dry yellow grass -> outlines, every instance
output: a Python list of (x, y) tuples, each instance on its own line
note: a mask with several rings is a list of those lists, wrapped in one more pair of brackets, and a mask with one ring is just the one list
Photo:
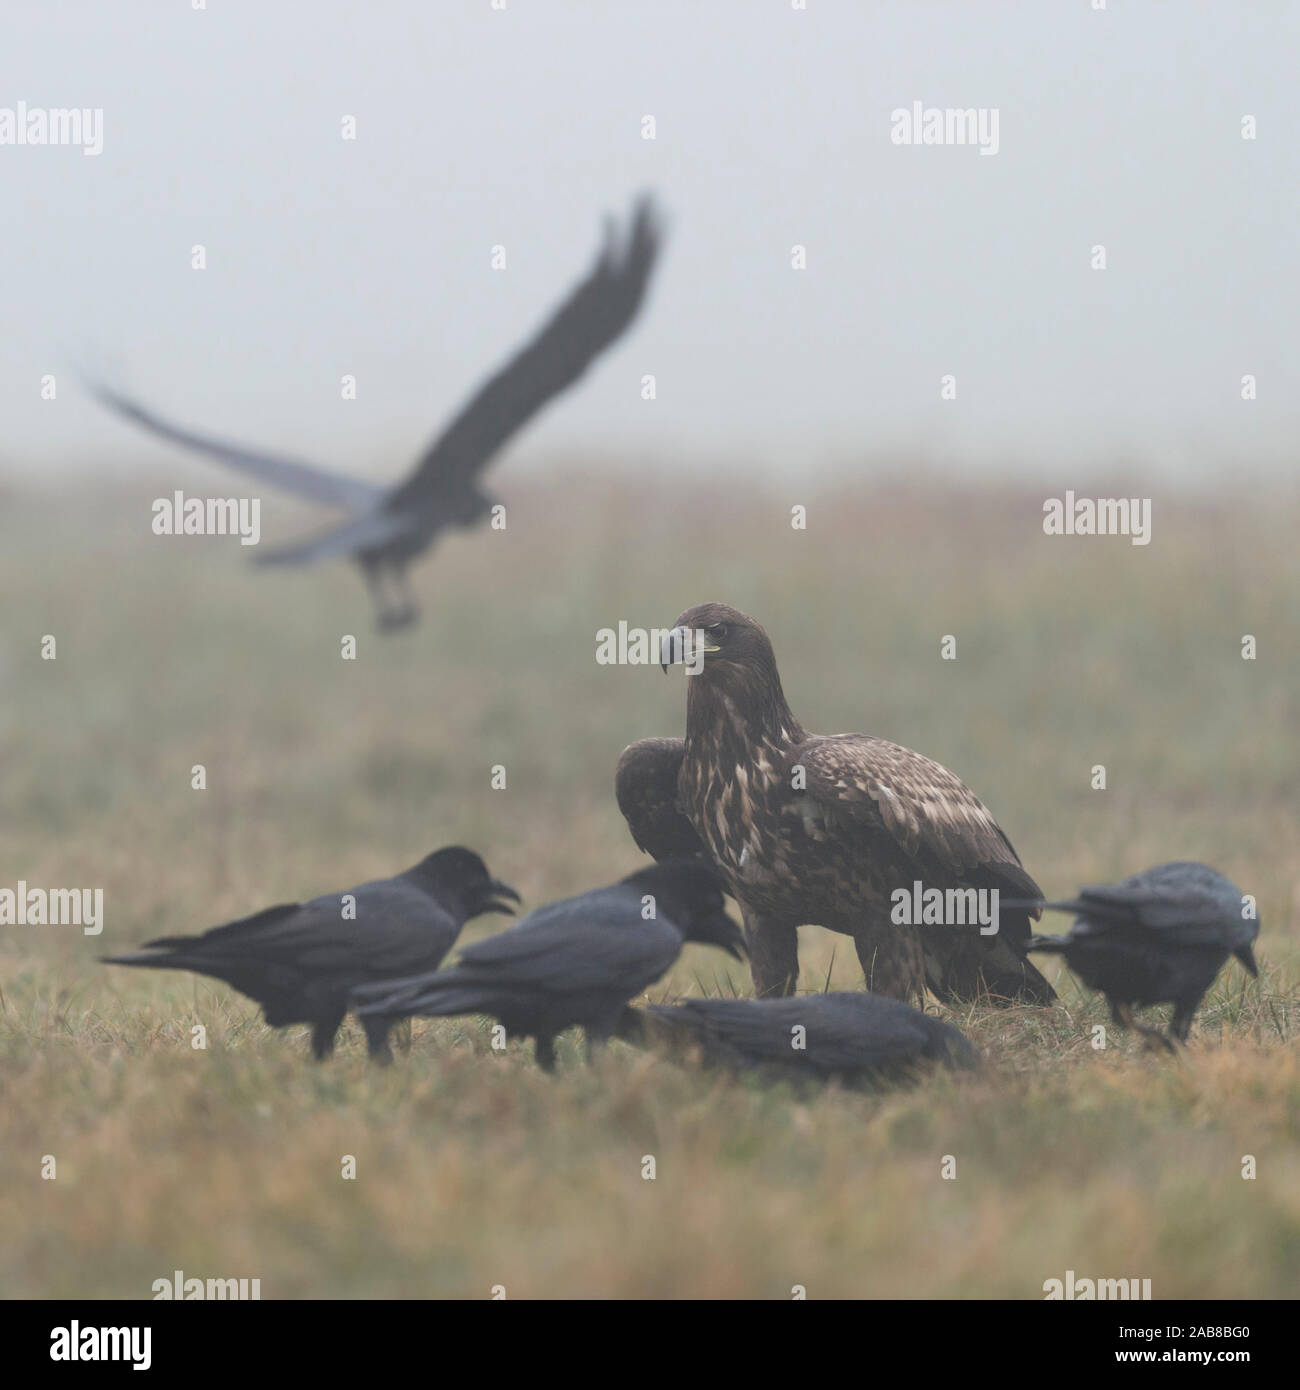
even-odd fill
[[(1153, 544), (1043, 537), (1040, 496), (847, 483), (818, 496), (692, 486), (509, 486), (510, 530), (451, 540), (418, 574), (426, 622), (405, 638), (375, 637), (359, 581), (342, 567), (301, 575), (253, 573), (235, 542), (152, 538), (147, 505), (173, 482), (108, 490), (12, 491), (0, 516), (0, 590), (9, 598), (0, 646), (0, 811), (6, 851), (4, 883), (102, 886), (108, 927), (99, 938), (67, 928), (0, 928), (0, 1290), (10, 1295), (145, 1296), (169, 1274), (261, 1278), (263, 1297), (564, 1296), (881, 1296), (1041, 1296), (1044, 1279), (1076, 1273), (1151, 1278), (1156, 1297), (1289, 1296), (1300, 1281), (1300, 1065), (1296, 1064), (1300, 745), (1300, 562), (1289, 535), (1293, 498), (1187, 506), (1157, 493)], [(470, 843), (533, 904), (611, 880), (639, 864), (612, 799), (612, 766), (626, 742), (683, 726), (682, 686), (653, 670), (596, 666), (595, 630), (618, 622), (666, 626), (688, 604), (726, 599), (761, 619), (772, 634), (792, 705), (813, 729), (877, 732), (922, 749), (962, 774), (994, 810), (1037, 879), (1054, 893), (1173, 857), (1205, 858), (1260, 898), (1262, 982), (1225, 970), (1180, 1064), (1147, 1055), (1121, 1034), (1094, 1052), (1087, 1031), (1105, 1010), (1062, 975), (1063, 1008), (957, 1015), (989, 1058), (984, 1074), (889, 1094), (795, 1093), (682, 1069), (619, 1046), (589, 1071), (568, 1039), (557, 1078), (539, 1075), (522, 1049), (495, 1055), (475, 1020), (414, 1024), (412, 1050), (386, 1073), (368, 1068), (353, 1029), (332, 1066), (309, 1065), (302, 1030), (272, 1035), (242, 996), (180, 973), (141, 977), (96, 965), (99, 953), (396, 870), (439, 843)], [(849, 942), (806, 928), (803, 987), (857, 987), (861, 977)], [(658, 993), (747, 989), (746, 972), (692, 947)], [(360, 660), (339, 661), (341, 633), (358, 634)], [(790, 530), (792, 503), (810, 505), (809, 531)], [(1259, 660), (1241, 661), (1241, 634), (1257, 636)], [(208, 791), (190, 790), (192, 764), (207, 765)], [(957, 635), (958, 661), (938, 659), (943, 635)], [(58, 636), (57, 661), (38, 658), (44, 633)], [(1107, 765), (1108, 790), (1089, 789), (1093, 764)], [(489, 788), (494, 763), (507, 766), (507, 790)], [(189, 1047), (193, 1023), (207, 1027), (207, 1050)]]

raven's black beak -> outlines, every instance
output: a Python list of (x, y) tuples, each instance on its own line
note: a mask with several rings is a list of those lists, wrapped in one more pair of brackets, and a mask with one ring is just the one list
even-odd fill
[(507, 915), (514, 915), (514, 908), (501, 899), (509, 899), (518, 904), (522, 901), (519, 893), (511, 886), (501, 881), (493, 879), (489, 882), (488, 893), (484, 900), (483, 912), (497, 912)]
[(1258, 970), (1251, 946), (1248, 943), (1233, 953), (1238, 960), (1248, 971), (1252, 977), (1258, 978)]

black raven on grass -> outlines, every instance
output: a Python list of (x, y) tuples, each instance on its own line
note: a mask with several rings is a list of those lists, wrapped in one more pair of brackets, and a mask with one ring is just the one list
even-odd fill
[(658, 1004), (642, 1009), (627, 1007), (620, 1018), (618, 1036), (643, 1046), (664, 1046), (675, 1058), (696, 1054), (704, 1064), (732, 1069), (754, 1068), (778, 1078), (822, 1080), (837, 1079), (850, 1083), (907, 1080), (932, 1067), (974, 1068), (979, 1054), (959, 1030), (902, 1002), (867, 992), (832, 992), (765, 999), (691, 998), (674, 1005)]
[(1139, 1024), (1131, 1015), (1134, 1006), (1174, 1003), (1170, 1033), (1179, 1043), (1185, 1043), (1197, 1007), (1231, 953), (1254, 977), (1258, 973), (1252, 949), (1260, 924), (1239, 888), (1207, 865), (1191, 862), (1173, 862), (1150, 868), (1115, 884), (1083, 887), (1075, 899), (1037, 904), (1048, 909), (1076, 914), (1071, 932), (1059, 937), (1033, 936), (1029, 950), (1061, 954), (1086, 986), (1105, 994), (1114, 1021), (1173, 1051), (1173, 1041), (1159, 1030)]
[[(158, 938), (139, 952), (103, 958), (107, 963), (158, 969), (185, 969), (220, 979), (261, 1004), (268, 1025), (311, 1024), (313, 1054), (318, 1061), (330, 1055), (353, 988), (367, 981), (390, 980), (438, 967), (468, 919), (486, 912), (513, 912), (504, 899), (520, 900), (514, 889), (492, 878), (479, 855), (458, 846), (436, 851), (404, 873), (301, 903), (280, 905), (197, 935)], [(371, 1056), (380, 1061), (392, 1060), (387, 1038), (391, 1021), (373, 1015), (362, 1019)]]
[(273, 486), (348, 513), (347, 519), (319, 536), (258, 557), (260, 563), (303, 564), (345, 556), (359, 563), (375, 603), (379, 628), (388, 631), (414, 622), (418, 611), (407, 580), (407, 567), (447, 529), (472, 527), (489, 517), (496, 502), (480, 485), (480, 475), (502, 446), (548, 402), (579, 380), (593, 360), (624, 333), (636, 317), (659, 252), (660, 233), (651, 202), (643, 197), (634, 207), (629, 231), (620, 238), (609, 225), (597, 263), (536, 335), (480, 388), (429, 446), (406, 479), (389, 487), (338, 474), (299, 460), (269, 454), (175, 425), (117, 390), (92, 382), (91, 389), (104, 405), (152, 433), (209, 456)]
[(669, 970), (687, 941), (719, 946), (739, 960), (744, 937), (725, 912), (723, 892), (712, 869), (695, 862), (666, 862), (645, 868), (616, 884), (537, 908), (514, 926), (464, 949), (458, 965), (421, 978), (366, 986), (353, 991), (352, 1004), (362, 1021), (375, 1017), (485, 1015), (497, 1018), (509, 1034), (534, 1038), (537, 1064), (548, 1072), (555, 1067), (554, 1037), (573, 1026), (584, 1028), (589, 1056), (615, 1032), (624, 1005)]

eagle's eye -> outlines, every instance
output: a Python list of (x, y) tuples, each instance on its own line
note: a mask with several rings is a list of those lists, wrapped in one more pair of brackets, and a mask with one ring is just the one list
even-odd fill
[(707, 633), (712, 640), (719, 643), (725, 639), (727, 635), (727, 628), (726, 624), (714, 624), (706, 628)]

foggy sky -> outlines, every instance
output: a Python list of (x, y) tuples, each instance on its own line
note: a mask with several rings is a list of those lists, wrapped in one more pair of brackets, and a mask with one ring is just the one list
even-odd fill
[[(0, 59), (0, 106), (103, 108), (103, 152), (91, 158), (74, 148), (0, 146), (0, 471), (27, 479), (171, 464), (197, 487), (221, 476), (217, 467), (143, 438), (93, 405), (70, 371), (85, 362), (180, 422), (387, 479), (401, 474), (452, 410), (543, 318), (591, 264), (604, 213), (624, 214), (636, 190), (656, 191), (671, 235), (644, 316), (590, 374), (509, 446), (505, 467), (568, 458), (664, 471), (755, 462), (780, 475), (916, 460), (974, 477), (1010, 470), (1058, 488), (1128, 464), (1188, 477), (1266, 470), (1289, 478), (1300, 407), (1296, 320), (1298, 6), (1207, 3), (896, 3), (770, 0), (530, 0), (381, 3), (120, 2), (7, 7)], [(914, 104), (998, 109), (999, 150), (893, 144), (890, 112)], [(1259, 400), (1240, 400), (1243, 374), (1257, 376)], [(339, 399), (343, 374), (357, 376), (358, 400)], [(40, 400), (43, 374), (57, 376), (57, 401)], [(206, 247), (207, 270), (189, 268), (193, 244)], [(943, 375), (956, 376), (957, 400), (940, 400)], [(640, 399), (645, 373), (656, 376), (657, 400)], [(806, 246), (807, 269), (790, 268), (794, 245)], [(357, 140), (340, 138), (344, 116), (356, 118)], [(499, 243), (509, 268), (490, 268)]]

